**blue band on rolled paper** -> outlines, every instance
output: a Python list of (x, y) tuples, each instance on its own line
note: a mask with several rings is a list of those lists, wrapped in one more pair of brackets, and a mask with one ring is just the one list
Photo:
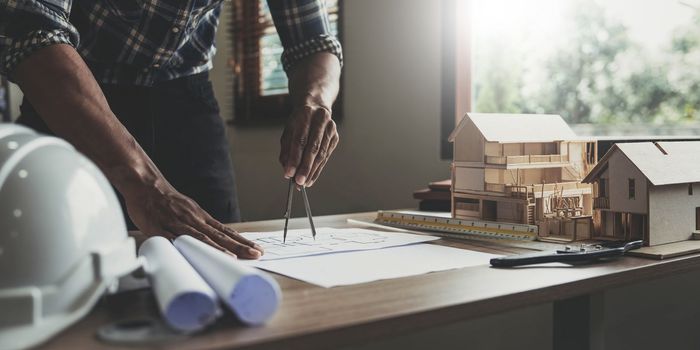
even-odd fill
[(271, 277), (263, 275), (248, 275), (241, 278), (226, 301), (229, 306), (236, 314), (241, 321), (250, 324), (261, 324), (273, 316), (279, 305), (281, 294), (278, 284)]
[(164, 317), (169, 325), (176, 329), (184, 331), (194, 331), (202, 328), (213, 321), (218, 313), (218, 307), (216, 301), (211, 298), (211, 296), (200, 292), (186, 292), (177, 296), (168, 304), (163, 312)]

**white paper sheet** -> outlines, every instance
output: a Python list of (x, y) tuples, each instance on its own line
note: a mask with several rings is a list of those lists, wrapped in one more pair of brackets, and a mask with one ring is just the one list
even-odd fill
[(359, 251), (263, 261), (241, 261), (241, 262), (293, 278), (324, 287), (330, 287), (363, 283), (379, 280), (418, 275), (433, 272), (486, 264), (497, 255), (490, 254), (430, 244), (415, 244), (404, 246), (394, 247), (383, 249)]
[(317, 229), (316, 240), (313, 239), (310, 229), (288, 230), (286, 242), (283, 244), (283, 231), (267, 232), (254, 232), (244, 233), (245, 237), (261, 245), (266, 253), (261, 257), (261, 261), (343, 252), (378, 249), (430, 241), (440, 239), (437, 237), (396, 232), (390, 232), (357, 228), (350, 228), (344, 229), (323, 227)]

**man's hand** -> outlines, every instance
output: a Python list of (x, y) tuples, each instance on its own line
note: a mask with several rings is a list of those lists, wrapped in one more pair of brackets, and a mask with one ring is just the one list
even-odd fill
[(281, 145), (279, 160), (283, 168), (285, 178), (294, 178), (297, 185), (309, 187), (313, 185), (318, 178), (328, 160), (338, 144), (339, 138), (335, 123), (332, 119), (331, 107), (338, 93), (339, 88), (340, 64), (336, 56), (326, 52), (321, 52), (312, 55), (297, 63), (290, 73), (289, 87), (293, 110), (280, 141)]
[(220, 250), (239, 257), (249, 259), (258, 259), (263, 253), (262, 247), (244, 238), (234, 230), (224, 225), (213, 218), (191, 199), (181, 194), (164, 180), (160, 180), (156, 185), (147, 187), (142, 191), (135, 191), (131, 193), (125, 193), (126, 207), (130, 217), (141, 232), (148, 236), (162, 236), (172, 240), (181, 235), (190, 235)]
[(305, 105), (294, 110), (281, 137), (281, 145), (280, 162), (284, 168), (285, 178), (295, 177), (295, 181), (298, 185), (310, 187), (315, 182), (338, 143), (339, 139), (335, 123), (331, 118), (331, 113), (329, 109), (319, 106)]

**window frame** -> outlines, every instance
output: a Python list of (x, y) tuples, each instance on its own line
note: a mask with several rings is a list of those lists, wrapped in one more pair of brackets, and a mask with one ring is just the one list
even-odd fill
[(636, 183), (635, 178), (628, 178), (628, 199), (631, 200), (635, 200), (636, 198)]
[[(237, 126), (263, 126), (284, 124), (292, 110), (289, 93), (269, 95), (261, 95), (261, 48), (259, 42), (267, 24), (259, 21), (260, 15), (259, 11), (262, 0), (234, 0), (231, 7), (232, 15), (232, 22), (229, 29), (232, 34), (233, 52), (229, 65), (233, 73), (233, 116), (228, 123)], [(343, 78), (341, 74), (340, 90), (332, 109), (333, 120), (337, 123), (342, 119), (342, 106)], [(344, 0), (338, 0), (337, 21), (337, 39), (343, 44), (343, 19)]]
[(597, 183), (598, 185), (598, 197), (603, 197), (607, 198), (608, 197), (607, 182), (608, 179), (600, 177)]
[[(442, 4), (441, 15), (442, 19), (441, 38), (442, 53), (441, 62), (441, 82), (442, 87), (440, 132), (441, 136), (440, 147), (440, 158), (444, 160), (453, 160), (453, 146), (448, 140), (449, 136), (461, 120), (464, 115), (472, 110), (473, 97), (471, 72), (473, 67), (471, 51), (472, 37), (472, 0), (444, 0)], [(466, 17), (458, 18), (460, 11)]]

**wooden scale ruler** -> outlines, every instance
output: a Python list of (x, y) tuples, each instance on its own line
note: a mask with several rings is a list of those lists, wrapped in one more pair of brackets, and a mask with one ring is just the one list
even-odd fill
[(425, 215), (417, 213), (394, 211), (379, 211), (375, 222), (379, 224), (407, 229), (411, 229), (444, 233), (449, 237), (454, 237), (462, 235), (472, 235), (476, 236), (512, 240), (531, 241), (537, 239), (538, 227), (534, 225), (522, 224), (503, 223), (473, 220), (459, 219)]

